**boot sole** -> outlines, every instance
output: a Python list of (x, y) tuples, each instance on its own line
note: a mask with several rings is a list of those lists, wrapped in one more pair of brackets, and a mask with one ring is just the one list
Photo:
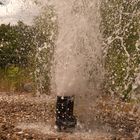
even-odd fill
[(56, 131), (59, 132), (72, 133), (75, 131), (75, 127), (70, 126), (72, 127), (62, 126), (56, 126)]

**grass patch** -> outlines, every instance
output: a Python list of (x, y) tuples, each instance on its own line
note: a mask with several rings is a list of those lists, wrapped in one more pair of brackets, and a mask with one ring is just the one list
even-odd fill
[(6, 68), (2, 69), (1, 67), (0, 72), (0, 92), (12, 92), (21, 91), (23, 90), (23, 86), (25, 83), (29, 83), (33, 82), (33, 73), (27, 68), (21, 68), (13, 65), (11, 66), (10, 66)]

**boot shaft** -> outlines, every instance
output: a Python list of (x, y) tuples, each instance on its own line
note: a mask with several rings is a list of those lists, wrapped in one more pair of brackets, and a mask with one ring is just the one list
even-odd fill
[(56, 125), (59, 126), (71, 127), (75, 127), (77, 121), (74, 115), (73, 116), (74, 101), (74, 97), (70, 96), (65, 96), (63, 97), (59, 96), (57, 97), (56, 108)]
[(67, 98), (65, 97), (57, 96), (56, 109), (56, 118), (64, 118), (67, 108)]
[(74, 101), (74, 97), (70, 96), (63, 96), (65, 97), (61, 96), (57, 96), (56, 109), (56, 115), (59, 116), (64, 116), (64, 114), (71, 115), (73, 115)]

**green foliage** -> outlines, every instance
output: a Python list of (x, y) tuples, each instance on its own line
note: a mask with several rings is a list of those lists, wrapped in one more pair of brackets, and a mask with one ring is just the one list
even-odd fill
[(35, 69), (36, 67), (35, 74), (35, 80), (37, 91), (37, 92), (42, 93), (49, 94), (51, 89), (51, 79), (50, 81), (51, 75), (51, 67), (54, 54), (55, 45), (55, 41), (57, 36), (57, 18), (53, 7), (49, 6), (44, 6), (46, 7), (42, 9), (42, 13), (37, 17), (34, 20), (34, 26), (37, 34), (35, 36), (36, 54), (35, 57)]
[(33, 82), (33, 74), (31, 74), (34, 70), (33, 65), (34, 67), (34, 51), (35, 47), (34, 40), (35, 30), (34, 32), (34, 27), (25, 25), (23, 22), (19, 21), (16, 25), (12, 25), (8, 24), (9, 25), (1, 24), (0, 27), (0, 73), (1, 71), (0, 77), (1, 75), (0, 82), (0, 87), (1, 91), (2, 89), (15, 91), (16, 90), (20, 90), (24, 82), (29, 82), (31, 78)]
[(139, 1), (131, 0), (107, 0), (102, 2), (101, 9), (102, 22), (101, 27), (102, 32), (104, 40), (104, 46), (106, 50), (105, 59), (106, 77), (107, 83), (105, 83), (105, 87), (107, 92), (119, 95), (125, 99), (126, 99), (130, 98), (133, 92), (133, 85), (135, 81), (136, 76), (134, 75), (139, 72), (138, 69), (140, 62), (140, 45), (135, 45), (140, 41), (139, 38), (140, 25), (139, 27), (140, 15), (139, 16), (140, 7), (140, 3)]
[(0, 91), (14, 92), (19, 91), (24, 91), (23, 86), (25, 85), (23, 84), (29, 83), (33, 83), (33, 76), (32, 71), (28, 68), (23, 68), (25, 69), (15, 66), (16, 65), (12, 65), (8, 67), (4, 69), (2, 69), (4, 68), (0, 69)]
[(2, 76), (0, 80), (0, 88), (2, 84), (3, 86), (4, 81), (13, 87), (20, 88), (24, 81), (25, 82), (35, 82), (35, 85), (37, 89), (40, 93), (49, 93), (50, 91), (50, 75), (51, 67), (54, 51), (55, 45), (55, 41), (57, 34), (57, 26), (55, 13), (53, 7), (45, 7), (40, 15), (34, 19), (34, 25), (30, 26), (28, 26), (22, 22), (20, 21), (15, 25), (9, 25), (11, 24), (6, 25), (4, 24), (0, 25), (0, 69)]
[(18, 76), (19, 72), (19, 67), (15, 67), (14, 65), (9, 67), (8, 66), (7, 72), (7, 76), (12, 79)]
[(4, 24), (0, 25), (0, 68), (4, 68), (11, 64), (15, 64), (23, 67), (28, 65), (29, 61), (28, 62), (30, 55), (31, 57), (31, 52), (34, 48), (33, 43), (33, 29), (30, 27), (29, 27), (22, 22), (19, 21), (17, 25), (9, 25), (11, 24), (6, 25)]

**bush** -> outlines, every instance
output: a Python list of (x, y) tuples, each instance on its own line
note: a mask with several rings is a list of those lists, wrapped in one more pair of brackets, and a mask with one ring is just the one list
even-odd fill
[(131, 98), (134, 92), (134, 86), (137, 73), (139, 73), (140, 55), (140, 43), (139, 34), (140, 28), (139, 26), (140, 16), (139, 12), (140, 8), (140, 1), (130, 0), (107, 0), (102, 2), (101, 9), (102, 22), (101, 27), (102, 32), (104, 40), (105, 53), (105, 57), (106, 79), (105, 88), (107, 92), (107, 93), (116, 94), (123, 98), (123, 99), (127, 99)]

